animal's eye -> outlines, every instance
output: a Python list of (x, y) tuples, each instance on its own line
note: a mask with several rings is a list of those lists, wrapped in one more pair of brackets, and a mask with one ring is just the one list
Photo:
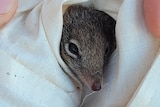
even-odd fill
[(72, 57), (73, 58), (80, 58), (80, 52), (79, 47), (78, 43), (79, 45), (78, 41), (71, 39), (73, 40), (70, 40), (68, 44), (65, 45), (65, 49), (68, 55)]
[(72, 54), (79, 55), (78, 48), (76, 45), (77, 44), (71, 43), (69, 43), (69, 47), (68, 45), (69, 50)]

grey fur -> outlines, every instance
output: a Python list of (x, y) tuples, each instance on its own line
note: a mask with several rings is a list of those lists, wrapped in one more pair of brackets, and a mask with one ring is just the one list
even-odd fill
[[(76, 77), (90, 88), (95, 91), (97, 91), (100, 89), (94, 89), (93, 83), (94, 85), (95, 83), (95, 88), (100, 87), (96, 85), (99, 85), (99, 80), (102, 84), (103, 71), (104, 63), (108, 63), (109, 59), (110, 56), (116, 47), (115, 32), (115, 20), (105, 13), (101, 11), (96, 10), (90, 7), (86, 7), (79, 5), (71, 5), (65, 12), (63, 18), (63, 26), (62, 37), (60, 47), (60, 53), (62, 58)], [(78, 58), (72, 58), (72, 57), (68, 55), (67, 51), (65, 49), (66, 44), (69, 44), (72, 39), (77, 41), (79, 46), (79, 52), (80, 54)]]

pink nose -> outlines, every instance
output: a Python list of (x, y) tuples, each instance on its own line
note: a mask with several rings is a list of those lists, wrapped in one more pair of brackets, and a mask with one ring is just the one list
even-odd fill
[(99, 91), (101, 88), (101, 81), (99, 80), (97, 80), (93, 82), (92, 87), (91, 87), (93, 91)]

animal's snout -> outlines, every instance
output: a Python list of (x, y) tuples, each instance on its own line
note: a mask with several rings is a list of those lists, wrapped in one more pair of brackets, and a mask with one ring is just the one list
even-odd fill
[(91, 87), (93, 91), (99, 91), (101, 88), (101, 81), (99, 80), (95, 80), (92, 85)]

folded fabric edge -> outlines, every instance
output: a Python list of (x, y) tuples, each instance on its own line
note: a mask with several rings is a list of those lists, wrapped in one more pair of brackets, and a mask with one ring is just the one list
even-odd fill
[(157, 56), (155, 60), (152, 65), (151, 69), (148, 72), (144, 78), (135, 92), (133, 96), (127, 105), (127, 107), (137, 107), (137, 106), (141, 107), (139, 106), (143, 107), (141, 106), (145, 107), (150, 105), (150, 106), (154, 106), (154, 107), (158, 105), (153, 105), (151, 104), (156, 104), (151, 102), (153, 102), (157, 99), (159, 99), (154, 96), (158, 95), (156, 96), (159, 97), (158, 94), (155, 94), (159, 92), (160, 94), (159, 88), (160, 88), (159, 84), (160, 78), (159, 79), (160, 75), (160, 71), (159, 73), (160, 65), (159, 67), (160, 63), (160, 51), (159, 51)]

